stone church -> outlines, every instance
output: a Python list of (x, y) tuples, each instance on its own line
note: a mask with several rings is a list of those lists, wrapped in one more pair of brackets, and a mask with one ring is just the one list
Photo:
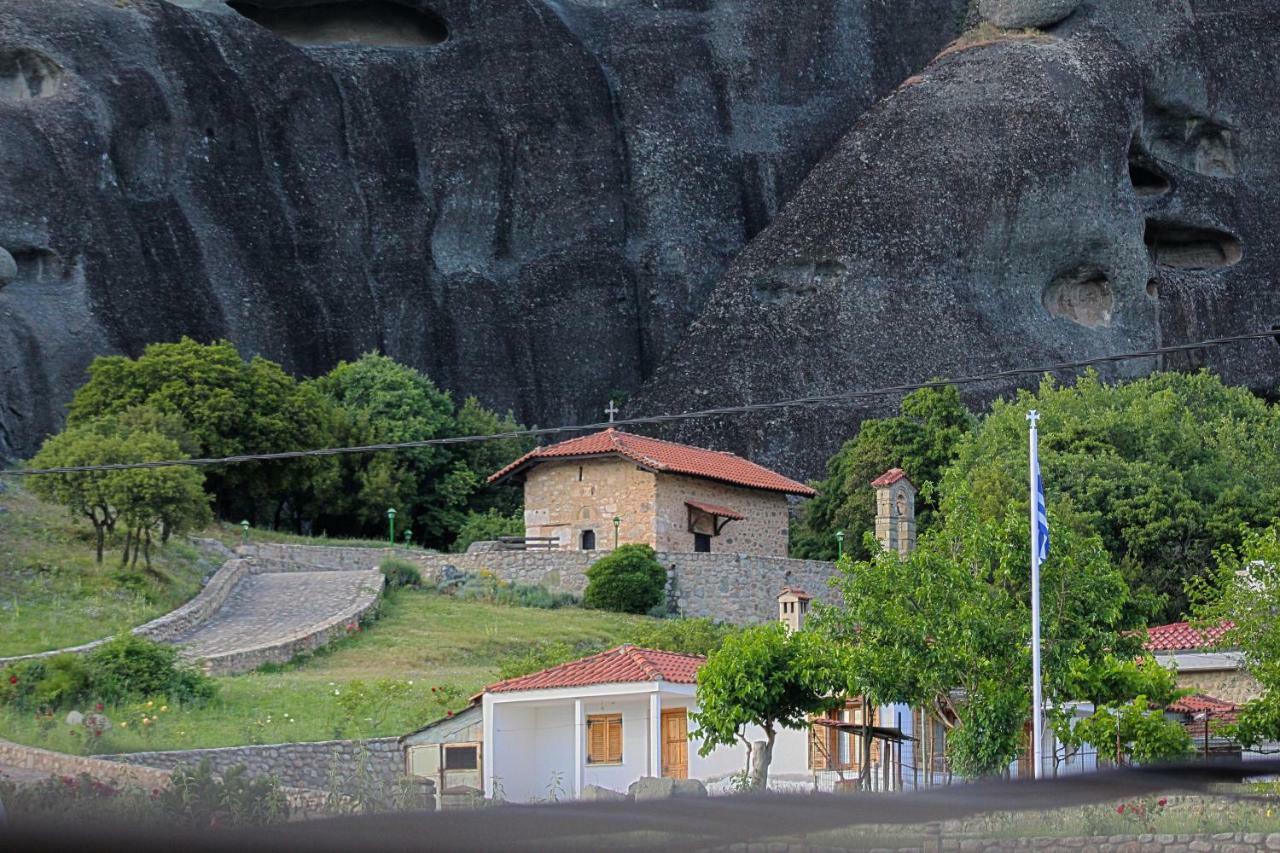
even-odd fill
[(510, 479), (524, 483), (526, 537), (549, 537), (560, 550), (608, 550), (623, 544), (644, 543), (663, 553), (705, 552), (787, 557), (790, 496), (814, 496), (812, 488), (735, 455), (637, 435), (612, 428), (534, 450), (488, 478), (491, 483)]

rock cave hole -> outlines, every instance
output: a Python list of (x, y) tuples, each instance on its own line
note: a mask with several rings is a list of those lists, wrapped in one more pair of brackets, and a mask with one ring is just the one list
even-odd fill
[(18, 270), (18, 277), (26, 280), (39, 281), (59, 273), (61, 266), (61, 259), (58, 254), (48, 249), (36, 248), (14, 249), (11, 253)]
[(833, 259), (818, 259), (810, 261), (797, 261), (780, 265), (769, 274), (757, 280), (752, 287), (756, 298), (762, 302), (774, 304), (787, 302), (799, 297), (806, 297), (816, 293), (822, 288), (834, 286), (847, 275), (848, 269), (841, 261)]
[(346, 46), (393, 48), (417, 48), (437, 45), (447, 40), (449, 33), (445, 21), (433, 13), (389, 0), (339, 0), (278, 8), (266, 5), (267, 0), (227, 0), (233, 10), (296, 45), (309, 47)]
[(1111, 323), (1114, 301), (1114, 294), (1108, 278), (1104, 271), (1095, 267), (1079, 267), (1058, 275), (1042, 294), (1042, 303), (1051, 316), (1068, 320), (1088, 328), (1108, 327)]
[(1137, 195), (1141, 197), (1154, 197), (1166, 194), (1170, 189), (1170, 182), (1168, 178), (1155, 169), (1131, 157), (1129, 165), (1129, 172), (1131, 183)]
[(1145, 231), (1144, 240), (1155, 263), (1159, 265), (1178, 269), (1199, 271), (1221, 269), (1238, 263), (1244, 254), (1240, 240), (1230, 233), (1216, 229), (1148, 219)]
[(0, 100), (20, 102), (30, 101), (55, 95), (61, 87), (63, 69), (50, 58), (36, 51), (23, 48), (0, 49)]
[(1150, 279), (1146, 285), (1146, 292), (1149, 297), (1154, 299), (1159, 297), (1159, 282), (1155, 279)]

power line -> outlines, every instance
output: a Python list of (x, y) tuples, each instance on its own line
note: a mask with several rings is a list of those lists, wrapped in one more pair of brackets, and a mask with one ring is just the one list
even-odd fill
[(181, 466), (202, 467), (250, 462), (322, 457), (423, 448), (431, 446), (460, 444), (598, 430), (611, 426), (616, 427), (675, 422), (790, 408), (848, 403), (929, 388), (971, 384), (1075, 370), (1097, 365), (1149, 358), (1255, 340), (1278, 339), (1280, 333), (1272, 330), (1215, 338), (1191, 343), (1109, 355), (1034, 367), (1014, 368), (988, 373), (888, 386), (875, 389), (809, 396), (777, 401), (717, 407), (688, 412), (635, 417), (589, 424), (515, 430), (492, 434), (445, 437), (395, 443), (240, 455), (223, 457), (57, 467), (38, 469), (0, 469), (0, 476), (26, 476), (156, 468)]

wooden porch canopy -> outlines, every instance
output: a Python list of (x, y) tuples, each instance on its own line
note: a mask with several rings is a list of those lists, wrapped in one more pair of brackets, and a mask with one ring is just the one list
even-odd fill
[[(874, 725), (869, 727), (871, 738), (896, 743), (901, 743), (905, 741), (916, 741), (917, 739), (904, 733), (900, 728)], [(812, 724), (827, 727), (842, 732), (863, 736), (866, 732), (867, 727), (862, 724), (822, 718), (812, 719)]]
[(745, 520), (745, 516), (730, 508), (710, 503), (695, 501), (685, 501), (688, 512), (688, 526), (689, 532), (695, 532), (695, 523), (700, 515), (706, 515), (712, 518), (714, 534), (719, 535), (724, 526), (730, 521), (737, 520)]

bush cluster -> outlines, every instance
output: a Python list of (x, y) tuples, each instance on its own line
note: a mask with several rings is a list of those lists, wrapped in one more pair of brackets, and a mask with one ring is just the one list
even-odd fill
[(420, 571), (412, 562), (396, 557), (388, 557), (381, 562), (380, 568), (387, 581), (387, 589), (392, 590), (408, 587), (419, 587), (423, 584)]
[(579, 602), (571, 593), (553, 592), (542, 586), (506, 581), (487, 571), (476, 573), (466, 573), (462, 577), (444, 581), (437, 585), (437, 592), (463, 600), (474, 601), (501, 605), (553, 609), (575, 605)]
[(584, 595), (584, 602), (588, 607), (624, 613), (645, 614), (662, 604), (665, 599), (667, 578), (665, 569), (656, 559), (654, 550), (650, 546), (641, 544), (628, 544), (620, 547), (591, 565), (586, 572), (588, 582)]
[(215, 695), (216, 687), (213, 681), (195, 669), (179, 662), (176, 649), (129, 633), (115, 638), (85, 655), (63, 654), (49, 658), (20, 661), (0, 670), (0, 703), (25, 710), (74, 708), (96, 702), (115, 704), (136, 697), (163, 696), (176, 703), (205, 701)]

